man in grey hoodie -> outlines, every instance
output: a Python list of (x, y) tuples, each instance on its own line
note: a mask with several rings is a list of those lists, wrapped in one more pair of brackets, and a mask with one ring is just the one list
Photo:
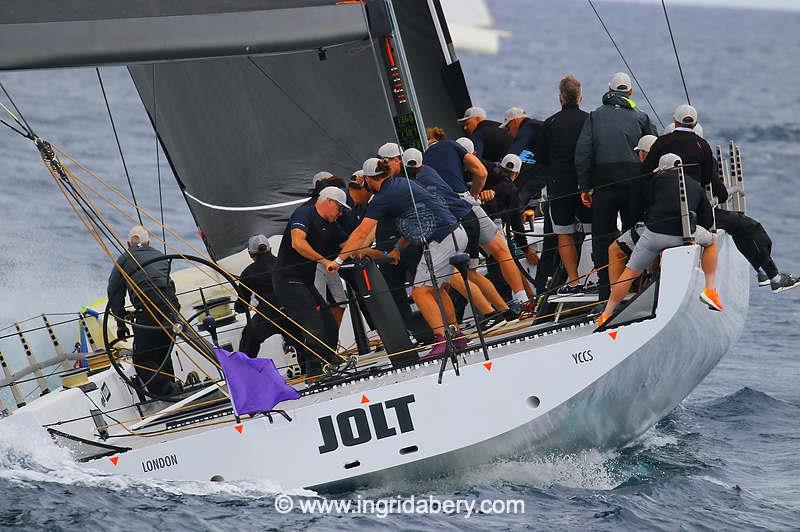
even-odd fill
[(642, 173), (641, 164), (636, 153), (632, 149), (643, 135), (658, 133), (647, 114), (638, 110), (635, 103), (630, 97), (633, 91), (630, 76), (620, 72), (613, 75), (609, 84), (609, 91), (603, 96), (602, 105), (590, 113), (582, 128), (575, 150), (575, 167), (583, 204), (592, 209), (592, 244), (594, 265), (598, 270), (601, 301), (608, 298), (610, 290), (607, 268), (608, 260), (608, 246), (616, 237), (618, 214), (622, 219), (622, 230), (628, 228), (636, 222), (639, 180), (634, 178)]

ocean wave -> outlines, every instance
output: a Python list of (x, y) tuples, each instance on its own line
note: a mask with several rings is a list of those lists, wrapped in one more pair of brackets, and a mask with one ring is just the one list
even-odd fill
[(800, 140), (800, 126), (794, 123), (786, 123), (784, 124), (774, 124), (762, 126), (756, 125), (738, 128), (723, 128), (714, 135), (720, 138), (733, 139), (740, 143), (744, 141), (751, 142), (790, 142), (794, 143)]
[(755, 414), (762, 416), (767, 413), (774, 412), (787, 408), (796, 408), (789, 403), (775, 398), (765, 393), (749, 387), (744, 387), (732, 394), (690, 407), (694, 413), (703, 417), (723, 420), (733, 418), (747, 417)]

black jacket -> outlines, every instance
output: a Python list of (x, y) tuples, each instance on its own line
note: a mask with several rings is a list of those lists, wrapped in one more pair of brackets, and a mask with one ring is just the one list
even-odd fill
[(490, 120), (483, 120), (478, 124), (476, 128), (470, 136), (475, 148), (475, 155), (485, 161), (495, 163), (500, 161), (509, 151), (512, 141), (511, 137), (506, 128), (500, 128), (498, 122)]
[(583, 127), (576, 146), (575, 161), (578, 183), (581, 190), (588, 191), (598, 185), (625, 181), (637, 175), (641, 168), (638, 156), (634, 149), (642, 135), (657, 133), (647, 114), (638, 110), (632, 100), (617, 92), (611, 91), (603, 96), (603, 105), (591, 112)]
[[(682, 230), (681, 213), (679, 195), (679, 177), (677, 171), (655, 172), (652, 177), (644, 180), (641, 187), (642, 195), (642, 202), (647, 211), (645, 222), (646, 226), (652, 231), (663, 234), (681, 236)], [(688, 208), (697, 224), (710, 230), (713, 223), (713, 213), (704, 191), (696, 180), (685, 178)]]
[[(148, 245), (140, 245), (129, 249), (117, 258), (116, 262), (142, 291), (146, 297), (161, 308), (168, 309), (170, 305), (177, 309), (178, 305), (174, 284), (170, 278), (170, 261), (160, 261), (146, 265), (143, 269), (139, 266), (164, 254)], [(108, 304), (113, 316), (124, 317), (125, 296), (128, 291), (131, 302), (136, 310), (141, 312), (145, 307), (139, 297), (132, 291), (115, 265), (110, 275), (107, 287)]]
[(562, 110), (548, 118), (544, 122), (539, 150), (536, 156), (538, 165), (544, 166), (544, 172), (547, 177), (548, 194), (557, 196), (577, 192), (577, 175), (575, 167), (575, 150), (577, 142), (588, 114), (576, 105), (562, 106)]
[(514, 239), (518, 246), (524, 249), (528, 245), (526, 236), (522, 234), (525, 230), (521, 220), (521, 214), (524, 206), (521, 202), (516, 184), (503, 175), (492, 187), (495, 193), (494, 199), (490, 202), (484, 205), (484, 209), (488, 216), (493, 219), (500, 219), (514, 231)]
[[(274, 293), (272, 277), (276, 261), (275, 256), (270, 252), (256, 255), (255, 260), (244, 269), (239, 278), (240, 282), (237, 286), (237, 293), (239, 297), (234, 305), (234, 310), (239, 313), (244, 313), (248, 307), (253, 292), (263, 300), (273, 302), (277, 301)], [(260, 302), (259, 309), (268, 309), (270, 306)]]
[(686, 176), (694, 179), (704, 187), (710, 183), (714, 194), (722, 204), (728, 197), (728, 193), (719, 176), (717, 162), (707, 141), (693, 132), (677, 130), (660, 137), (656, 140), (643, 164), (644, 172), (653, 172), (658, 165), (660, 157), (668, 153), (672, 153), (681, 157), (683, 164), (687, 165), (684, 170)]

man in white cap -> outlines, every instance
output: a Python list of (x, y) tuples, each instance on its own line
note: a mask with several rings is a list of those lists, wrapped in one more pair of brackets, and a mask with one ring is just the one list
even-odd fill
[(638, 155), (642, 163), (648, 156), (652, 146), (658, 138), (654, 135), (643, 135), (639, 140), (634, 150)]
[(308, 376), (321, 372), (322, 362), (337, 363), (338, 327), (326, 301), (314, 286), (317, 263), (322, 264), (328, 272), (337, 271), (340, 265), (327, 257), (335, 257), (347, 235), (336, 222), (344, 210), (348, 209), (345, 191), (335, 187), (326, 187), (320, 191), (319, 196), (315, 202), (301, 205), (292, 214), (284, 231), (273, 275), (273, 288), (280, 304), (285, 308), (288, 315), (303, 328), (303, 337), (304, 350), (299, 353), (301, 366)]
[(403, 169), (401, 160), (402, 150), (397, 143), (388, 142), (379, 147), (377, 154), (378, 157), (388, 161), (390, 168), (391, 176), (399, 175)]
[(630, 76), (621, 72), (613, 75), (600, 107), (591, 112), (583, 127), (576, 146), (575, 165), (582, 203), (592, 209), (592, 241), (594, 266), (598, 271), (600, 299), (605, 299), (611, 294), (607, 270), (608, 260), (608, 248), (617, 230), (617, 219), (621, 216), (623, 230), (630, 228), (637, 220), (641, 207), (635, 203), (639, 199), (637, 178), (641, 173), (641, 162), (632, 149), (643, 135), (658, 133), (647, 114), (637, 109), (635, 102), (630, 97), (633, 92)]
[[(676, 108), (673, 117), (674, 131), (661, 136), (653, 145), (650, 153), (644, 163), (645, 171), (651, 171), (661, 155), (668, 152), (674, 153), (681, 157), (687, 166), (684, 173), (704, 186), (710, 184), (714, 195), (720, 205), (727, 201), (729, 193), (719, 177), (716, 159), (708, 142), (697, 134), (698, 121), (698, 113), (692, 106), (684, 104)], [(762, 224), (745, 214), (717, 208), (715, 212), (717, 228), (725, 230), (732, 237), (737, 248), (748, 261), (757, 273), (759, 286), (770, 286), (774, 294), (799, 286), (800, 280), (789, 274), (780, 272), (771, 256), (772, 241)]]
[(481, 159), (496, 164), (509, 150), (512, 139), (507, 131), (499, 127), (500, 123), (486, 118), (486, 112), (482, 107), (469, 107), (465, 112), (463, 117), (458, 121), (464, 131), (473, 143), (475, 148), (471, 152)]
[(123, 320), (125, 316), (125, 297), (126, 291), (134, 308), (134, 324), (153, 328), (134, 327), (133, 358), (137, 374), (146, 387), (148, 393), (156, 397), (166, 397), (180, 391), (172, 376), (174, 372), (170, 350), (172, 339), (169, 333), (180, 308), (170, 276), (170, 261), (155, 261), (142, 268), (141, 265), (165, 255), (151, 246), (148, 232), (142, 225), (135, 225), (129, 231), (126, 251), (117, 259), (108, 281), (107, 291), (109, 308), (117, 323), (117, 337), (123, 339), (129, 334)]
[[(602, 326), (613, 314), (616, 307), (628, 292), (633, 282), (658, 256), (665, 249), (683, 245), (683, 235), (679, 189), (679, 174), (675, 168), (682, 165), (681, 159), (675, 154), (665, 154), (660, 159), (657, 169), (652, 178), (644, 182), (641, 189), (647, 213), (644, 226), (638, 231), (630, 229), (618, 241), (621, 245), (632, 248), (626, 267), (619, 278), (615, 280), (606, 307), (598, 319), (598, 326)], [(716, 236), (710, 232), (713, 225), (713, 213), (704, 191), (697, 182), (686, 178), (686, 200), (690, 211), (696, 214), (696, 227), (693, 234), (694, 241), (704, 248), (701, 263), (705, 278), (705, 288), (700, 295), (700, 301), (708, 306), (711, 310), (720, 311), (724, 310), (715, 286), (715, 276), (717, 261)]]

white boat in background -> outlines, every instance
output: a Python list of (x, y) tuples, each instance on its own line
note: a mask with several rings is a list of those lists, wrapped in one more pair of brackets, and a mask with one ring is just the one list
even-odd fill
[(510, 36), (512, 32), (496, 28), (489, 8), (485, 0), (443, 0), (441, 4), (444, 11), (456, 50), (469, 52), (495, 55), (499, 52), (501, 40)]
[[(15, 372), (2, 360), (3, 386), (11, 390), (16, 409), (0, 423), (0, 430), (13, 425), (46, 431), (89, 467), (110, 473), (198, 481), (267, 478), (289, 488), (335, 489), (392, 478), (431, 475), (523, 453), (615, 448), (636, 438), (673, 409), (700, 383), (737, 339), (745, 322), (749, 290), (748, 265), (721, 231), (717, 285), (725, 300), (725, 312), (713, 312), (697, 300), (704, 278), (699, 266), (700, 248), (692, 243), (664, 251), (660, 266), (608, 322), (598, 329), (589, 311), (598, 299), (564, 310), (531, 317), (480, 337), (471, 331), (468, 349), (433, 361), (420, 360), (417, 352), (426, 349), (402, 333), (408, 349), (390, 348), (397, 322), (378, 324), (378, 334), (386, 350), (373, 350), (357, 333), (361, 318), (355, 309), (343, 326), (357, 346), (340, 353), (348, 362), (318, 381), (292, 381), (303, 396), (252, 416), (237, 416), (211, 344), (235, 350), (246, 316), (233, 314), (234, 280), (249, 260), (241, 250), (251, 233), (279, 233), (292, 206), (304, 200), (309, 177), (322, 167), (345, 176), (387, 138), (424, 149), (424, 124), (439, 124), (457, 133), (456, 121), (471, 102), (438, 0), (347, 2), (300, 0), (292, 7), (266, 1), (264, 9), (215, 13), (215, 0), (131, 7), (132, 12), (118, 10), (127, 3), (115, 0), (95, 15), (93, 2), (71, 2), (62, 19), (32, 23), (24, 16), (0, 24), (0, 69), (49, 68), (126, 63), (207, 246), (207, 254), (178, 246), (174, 260), (188, 260), (190, 267), (172, 272), (183, 314), (171, 325), (176, 341), (171, 352), (176, 375), (187, 387), (173, 402), (146, 399), (136, 385), (129, 343), (113, 340), (104, 301), (80, 312), (80, 352), (66, 353), (45, 321), (58, 356), (38, 364), (21, 329), (17, 330), (31, 365)], [(83, 168), (20, 121), (18, 132), (34, 141), (54, 181), (103, 248), (121, 244), (101, 216), (85, 206), (103, 181)], [(263, 345), (260, 356), (273, 358), (288, 380), (296, 376), (296, 361), (275, 336)], [(62, 373), (62, 385), (50, 390), (41, 370), (85, 358), (90, 366)], [(724, 180), (742, 180), (740, 153), (731, 144), (731, 169), (722, 161)], [(473, 10), (470, 31), (487, 27), (484, 2), (458, 3)], [(383, 279), (373, 276), (366, 289), (354, 287), (355, 298), (383, 301), (370, 287)], [(42, 395), (27, 404), (21, 389), (34, 381)], [(29, 0), (29, 17), (39, 17), (41, 0)], [(43, 49), (27, 45), (46, 35), (53, 46)], [(193, 38), (205, 29), (203, 43)]]

